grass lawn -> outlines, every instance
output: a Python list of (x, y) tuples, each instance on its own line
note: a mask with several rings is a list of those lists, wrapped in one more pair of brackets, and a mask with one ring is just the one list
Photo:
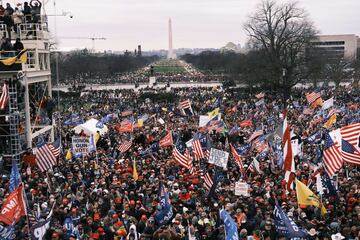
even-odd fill
[(160, 61), (155, 64), (154, 65), (154, 69), (155, 73), (182, 73), (186, 72), (185, 68), (182, 66), (178, 60), (163, 60), (161, 61)]

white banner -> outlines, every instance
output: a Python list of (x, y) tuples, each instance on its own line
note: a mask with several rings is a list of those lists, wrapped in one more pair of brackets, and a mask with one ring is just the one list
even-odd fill
[(334, 99), (333, 97), (323, 102), (323, 104), (322, 109), (325, 110), (332, 107), (334, 104)]
[(245, 182), (236, 182), (235, 185), (235, 195), (238, 196), (249, 196), (248, 190), (249, 188), (248, 184)]
[(74, 154), (85, 153), (89, 153), (90, 151), (90, 142), (88, 137), (73, 137), (72, 140), (72, 150)]
[(205, 125), (210, 121), (210, 117), (206, 115), (200, 115), (199, 118), (199, 127), (207, 126)]
[(217, 166), (222, 167), (226, 170), (229, 154), (229, 153), (224, 151), (213, 148), (211, 148), (209, 159), (209, 163), (213, 164)]
[(188, 141), (186, 143), (187, 148), (192, 148), (192, 142), (195, 140), (193, 138)]

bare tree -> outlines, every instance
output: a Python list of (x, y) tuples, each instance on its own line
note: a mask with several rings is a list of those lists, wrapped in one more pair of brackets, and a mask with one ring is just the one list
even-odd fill
[(303, 9), (299, 8), (297, 3), (291, 3), (279, 4), (271, 0), (264, 0), (257, 8), (254, 14), (251, 15), (247, 23), (245, 23), (244, 27), (250, 38), (251, 46), (255, 49), (259, 49), (264, 50), (265, 56), (273, 68), (273, 72), (276, 72), (276, 77), (271, 82), (278, 87), (283, 89), (285, 100), (289, 95), (292, 87), (304, 78), (304, 69), (306, 69), (305, 58), (305, 49), (310, 46), (310, 41), (315, 38), (316, 32), (315, 28), (308, 18), (306, 13)]
[(335, 84), (337, 88), (343, 80), (348, 79), (352, 76), (351, 66), (351, 62), (343, 58), (338, 57), (340, 58), (336, 58), (330, 59), (326, 65), (325, 69), (326, 83), (327, 85), (332, 80)]

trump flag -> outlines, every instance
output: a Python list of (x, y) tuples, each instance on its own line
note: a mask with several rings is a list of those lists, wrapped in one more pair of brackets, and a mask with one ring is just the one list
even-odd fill
[(20, 186), (15, 189), (5, 200), (3, 204), (1, 209), (0, 220), (2, 222), (9, 225), (20, 220), (22, 216), (26, 215), (26, 210), (23, 192), (23, 186), (21, 183)]

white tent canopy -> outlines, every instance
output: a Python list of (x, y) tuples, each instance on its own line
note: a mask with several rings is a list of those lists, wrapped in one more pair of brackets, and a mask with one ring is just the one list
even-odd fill
[(103, 128), (99, 128), (96, 126), (99, 121), (95, 119), (90, 119), (84, 123), (79, 125), (74, 128), (75, 133), (78, 134), (83, 130), (86, 135), (90, 136), (98, 131), (99, 131), (100, 135), (102, 135), (108, 132), (108, 127), (104, 124), (103, 123)]

